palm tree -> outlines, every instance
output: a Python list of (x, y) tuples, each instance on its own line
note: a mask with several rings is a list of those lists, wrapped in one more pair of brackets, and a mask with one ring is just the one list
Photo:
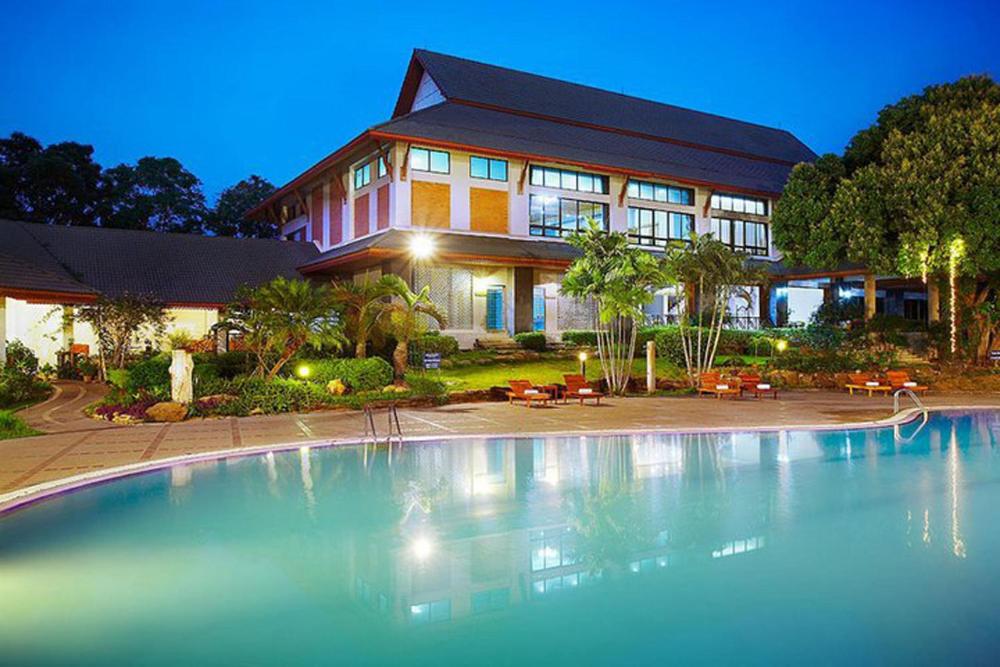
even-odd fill
[(395, 282), (391, 279), (397, 277), (385, 275), (373, 282), (366, 281), (358, 283), (349, 280), (333, 283), (332, 288), (333, 297), (342, 309), (343, 324), (346, 336), (354, 342), (356, 358), (366, 358), (368, 340), (379, 333), (379, 325), (389, 309), (385, 298), (394, 294)]
[(433, 318), (441, 327), (446, 326), (446, 317), (430, 297), (430, 287), (426, 286), (418, 292), (413, 292), (404, 280), (396, 276), (384, 276), (393, 283), (392, 293), (395, 298), (389, 306), (389, 330), (396, 340), (396, 346), (393, 353), (393, 363), (396, 381), (401, 381), (406, 371), (410, 341), (416, 338), (426, 330), (425, 317)]
[(331, 289), (325, 285), (318, 285), (305, 280), (295, 280), (280, 277), (256, 288), (242, 290), (236, 301), (227, 308), (226, 325), (243, 332), (243, 342), (258, 360), (255, 374), (274, 379), (281, 369), (304, 345), (338, 347), (345, 341), (335, 322)]

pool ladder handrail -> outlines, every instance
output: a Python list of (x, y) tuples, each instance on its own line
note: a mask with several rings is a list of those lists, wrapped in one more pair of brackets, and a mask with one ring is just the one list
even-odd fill
[(918, 409), (925, 413), (927, 412), (927, 409), (917, 395), (911, 389), (903, 387), (893, 392), (893, 414), (897, 414), (900, 410), (900, 396), (905, 395), (910, 398)]
[[(369, 402), (364, 404), (363, 408), (364, 418), (364, 438), (366, 442), (369, 441), (369, 436), (372, 441), (378, 441), (378, 435), (374, 417), (374, 410), (378, 404), (374, 402)], [(398, 437), (401, 442), (403, 436), (398, 415), (396, 401), (391, 401), (387, 404), (388, 430), (387, 443)]]

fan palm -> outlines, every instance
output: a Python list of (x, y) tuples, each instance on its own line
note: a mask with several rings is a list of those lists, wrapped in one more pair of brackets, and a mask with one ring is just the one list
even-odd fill
[(393, 353), (393, 364), (396, 381), (402, 380), (406, 370), (410, 343), (427, 329), (426, 318), (432, 318), (442, 327), (446, 326), (446, 317), (430, 297), (430, 287), (426, 286), (418, 292), (413, 292), (404, 280), (396, 276), (386, 276), (392, 283), (393, 302), (389, 306), (389, 330), (396, 340), (396, 346)]
[(396, 276), (385, 275), (372, 282), (366, 281), (359, 283), (348, 280), (332, 284), (333, 299), (337, 302), (341, 312), (345, 335), (355, 344), (355, 358), (366, 358), (368, 341), (380, 332), (379, 325), (389, 310), (386, 298), (394, 293)]

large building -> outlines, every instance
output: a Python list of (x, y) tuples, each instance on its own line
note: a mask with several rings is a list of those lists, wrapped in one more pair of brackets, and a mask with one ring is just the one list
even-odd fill
[[(767, 262), (779, 260), (770, 229), (770, 214), (793, 166), (816, 155), (789, 132), (422, 50), (414, 51), (390, 120), (365, 131), (285, 185), (253, 213), (281, 222), (286, 238), (314, 242), (323, 253), (300, 269), (306, 276), (369, 279), (387, 271), (403, 276), (419, 289), (426, 285), (448, 316), (447, 332), (466, 346), (486, 337), (536, 330), (555, 336), (562, 330), (592, 327), (589, 307), (558, 295), (561, 275), (575, 254), (564, 238), (592, 218), (606, 229), (626, 232), (636, 245), (655, 251), (673, 241), (688, 239), (690, 231), (714, 234), (734, 248)], [(751, 286), (752, 300), (733, 301), (731, 314), (748, 327), (780, 317), (771, 289)], [(667, 291), (649, 309), (650, 318), (675, 316), (682, 303)]]

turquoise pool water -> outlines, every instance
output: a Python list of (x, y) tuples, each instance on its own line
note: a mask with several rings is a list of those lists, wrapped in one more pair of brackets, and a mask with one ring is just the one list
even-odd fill
[(1000, 648), (1000, 413), (937, 414), (918, 432), (918, 422), (889, 430), (475, 440), (411, 444), (393, 452), (359, 448), (305, 450), (174, 468), (85, 489), (0, 518), (0, 664), (142, 665), (453, 664), (879, 663), (924, 664), (992, 662)]

